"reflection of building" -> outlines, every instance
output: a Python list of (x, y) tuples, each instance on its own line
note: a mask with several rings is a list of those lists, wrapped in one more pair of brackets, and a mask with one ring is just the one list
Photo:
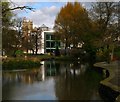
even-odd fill
[(44, 73), (46, 77), (49, 76), (54, 76), (58, 74), (59, 72), (59, 70), (60, 64), (55, 62), (56, 61), (48, 61), (44, 62), (43, 66), (45, 70)]

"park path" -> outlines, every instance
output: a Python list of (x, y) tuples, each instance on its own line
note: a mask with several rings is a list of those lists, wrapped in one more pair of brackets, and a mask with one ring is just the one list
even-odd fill
[[(100, 82), (102, 84), (108, 87), (109, 87), (115, 91), (120, 93), (120, 61), (116, 61), (109, 63), (109, 64), (105, 62), (101, 62), (97, 63), (94, 64), (95, 67), (100, 67), (105, 69), (108, 70), (110, 75), (108, 75), (110, 76)], [(120, 102), (120, 95), (116, 98), (116, 102)]]

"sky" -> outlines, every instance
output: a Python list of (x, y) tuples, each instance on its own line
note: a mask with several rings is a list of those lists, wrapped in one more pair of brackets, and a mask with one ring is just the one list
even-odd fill
[(13, 11), (16, 15), (18, 17), (22, 18), (26, 17), (28, 19), (33, 21), (34, 27), (36, 26), (37, 27), (42, 26), (40, 25), (44, 24), (49, 27), (52, 28), (54, 24), (55, 18), (58, 13), (59, 12), (61, 7), (66, 4), (65, 3), (65, 2), (58, 3), (56, 2), (16, 2), (15, 5), (17, 4), (18, 6), (22, 6), (24, 5), (29, 6), (33, 8), (34, 8), (34, 12), (29, 10), (17, 10)]
[[(29, 10), (16, 10), (12, 12), (16, 14), (16, 17), (21, 18), (22, 18), (26, 17), (26, 19), (34, 21), (33, 22), (33, 27), (39, 27), (43, 24), (44, 24), (50, 28), (53, 28), (55, 19), (57, 14), (58, 14), (61, 8), (62, 7), (68, 2), (14, 2), (14, 0), (11, 6), (11, 8), (17, 6), (29, 6), (33, 8), (34, 8), (34, 12)], [(86, 2), (82, 2), (82, 5), (88, 7), (86, 8), (90, 8), (90, 3)]]
[[(68, 2), (56, 2), (58, 1), (54, 2), (56, 1), (52, 2), (42, 2), (44, 1), (40, 2), (15, 2), (15, 0), (13, 0), (13, 2), (11, 6), (11, 8), (17, 6), (29, 6), (33, 8), (34, 8), (34, 12), (29, 10), (16, 10), (12, 12), (16, 14), (16, 17), (22, 18), (27, 17), (25, 18), (33, 21), (33, 25), (35, 25), (32, 27), (39, 27), (43, 24), (44, 24), (50, 28), (53, 28), (55, 19), (57, 14), (58, 14), (61, 8), (62, 7)], [(88, 9), (90, 8), (91, 4), (90, 2), (82, 2), (82, 5)]]

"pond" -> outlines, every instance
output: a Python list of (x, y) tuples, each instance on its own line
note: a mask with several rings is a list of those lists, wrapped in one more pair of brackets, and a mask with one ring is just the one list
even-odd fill
[(102, 75), (96, 71), (95, 72), (94, 68), (90, 68), (89, 64), (87, 63), (82, 64), (79, 62), (57, 62), (53, 60), (54, 61), (44, 61), (40, 63), (44, 64), (39, 68), (35, 68), (28, 70), (23, 71), (3, 72), (2, 79), (2, 96), (3, 100), (102, 100), (99, 94), (98, 88), (99, 90), (99, 83), (101, 79), (102, 81)]

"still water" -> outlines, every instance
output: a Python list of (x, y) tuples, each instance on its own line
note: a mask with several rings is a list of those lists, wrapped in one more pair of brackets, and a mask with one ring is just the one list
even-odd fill
[(2, 96), (3, 100), (102, 100), (100, 97), (98, 90), (100, 80), (102, 80), (102, 75), (88, 66), (90, 65), (86, 63), (82, 64), (79, 62), (62, 62), (48, 61), (44, 61), (40, 63), (44, 64), (39, 68), (23, 71), (3, 72), (2, 81), (3, 79), (2, 86)]

